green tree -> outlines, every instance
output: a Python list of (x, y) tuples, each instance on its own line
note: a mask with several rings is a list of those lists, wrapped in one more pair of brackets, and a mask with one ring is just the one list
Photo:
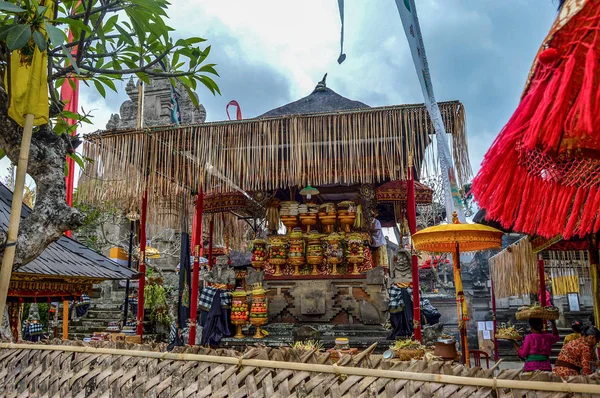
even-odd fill
[[(25, 63), (36, 48), (48, 54), (49, 97), (51, 118), (50, 124), (37, 127), (32, 139), (27, 173), (36, 183), (36, 202), (32, 214), (21, 222), (14, 265), (18, 268), (38, 256), (49, 243), (58, 239), (66, 230), (75, 229), (82, 225), (84, 217), (79, 211), (67, 205), (64, 172), (66, 156), (71, 156), (82, 165), (75, 151), (80, 142), (79, 138), (70, 134), (76, 126), (67, 124), (67, 119), (74, 119), (78, 124), (89, 121), (89, 115), (82, 110), (79, 114), (64, 111), (64, 105), (59, 99), (60, 86), (73, 83), (67, 78), (77, 78), (84, 84), (93, 88), (104, 97), (109, 90), (117, 91), (115, 81), (134, 75), (146, 83), (150, 77), (164, 77), (183, 84), (195, 105), (198, 101), (193, 93), (200, 85), (215, 94), (219, 93), (219, 88), (211, 76), (218, 76), (213, 64), (205, 62), (210, 52), (210, 46), (206, 46), (204, 38), (194, 37), (175, 40), (172, 36), (174, 29), (166, 23), (169, 3), (164, 0), (30, 0), (0, 1), (0, 71), (3, 77), (8, 72), (10, 56), (19, 56)], [(0, 89), (0, 156), (6, 156), (16, 165), (19, 156), (22, 129), (7, 116), (8, 94), (3, 85)], [(67, 29), (71, 31), (74, 38), (70, 43), (66, 34)], [(0, 243), (6, 240), (6, 234), (0, 230)], [(46, 10), (54, 4), (54, 15)]]

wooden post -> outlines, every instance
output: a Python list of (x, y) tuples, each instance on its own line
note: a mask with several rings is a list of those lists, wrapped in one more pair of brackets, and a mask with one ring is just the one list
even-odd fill
[(590, 261), (590, 271), (592, 283), (592, 290), (594, 318), (596, 327), (600, 327), (600, 262), (598, 248), (598, 236), (595, 234), (591, 234), (588, 238), (589, 247), (588, 248), (588, 253)]
[(21, 144), (16, 176), (15, 187), (12, 200), (10, 216), (0, 275), (0, 317), (3, 316), (6, 306), (6, 302), (12, 271), (15, 254), (22, 207), (24, 187), (32, 134), (34, 119), (34, 114), (27, 114), (25, 117), (23, 133)]
[(496, 299), (495, 294), (494, 283), (492, 278), (490, 278), (491, 284), (491, 293), (492, 309), (493, 329), (494, 337), (493, 335), (494, 349), (494, 361), (498, 361), (499, 359), (498, 346), (498, 340), (496, 337), (497, 324), (496, 307)]
[[(414, 335), (415, 339), (422, 342), (421, 317), (420, 304), (420, 291), (419, 270), (417, 253), (412, 244), (412, 238), (411, 241), (411, 252), (412, 276), (413, 298), (413, 313)], [(412, 161), (412, 155), (409, 154), (408, 167), (407, 196), (407, 217), (411, 236), (416, 233), (416, 202), (414, 184), (414, 177)], [(400, 246), (403, 243), (399, 242)]]
[(138, 301), (137, 316), (136, 323), (137, 321), (136, 334), (143, 338), (144, 316), (144, 294), (145, 282), (146, 266), (145, 262), (146, 240), (146, 229), (147, 207), (147, 190), (143, 194), (140, 224), (140, 243), (139, 266), (140, 277), (138, 287)]
[(190, 318), (189, 322), (190, 326), (189, 341), (189, 345), (195, 345), (196, 331), (199, 282), (199, 257), (201, 257), (203, 253), (202, 244), (202, 224), (203, 202), (203, 192), (201, 188), (197, 196), (192, 235), (193, 235), (194, 259), (191, 288)]
[(538, 254), (538, 270), (540, 290), (540, 306), (544, 307), (546, 304), (547, 299), (546, 298), (546, 286), (545, 281), (544, 262), (542, 254), (540, 254), (542, 253)]
[(69, 302), (65, 300), (64, 302), (63, 300), (63, 313), (62, 334), (62, 339), (64, 340), (68, 340), (68, 336), (69, 306)]
[(455, 251), (454, 255), (455, 259), (455, 288), (461, 290), (456, 292), (457, 296), (457, 304), (459, 307), (458, 313), (459, 315), (458, 323), (459, 321), (459, 331), (461, 343), (461, 351), (464, 363), (470, 366), (470, 362), (468, 344), (468, 337), (466, 331), (466, 326), (464, 318), (463, 308), (464, 298), (464, 293), (462, 289), (462, 280), (459, 286), (456, 282), (457, 279), (461, 278), (460, 274), (461, 270), (460, 263), (460, 246), (458, 242), (455, 245)]

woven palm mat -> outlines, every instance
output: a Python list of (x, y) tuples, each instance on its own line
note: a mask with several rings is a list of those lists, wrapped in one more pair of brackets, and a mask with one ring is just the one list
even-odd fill
[[(37, 350), (29, 348), (5, 348), (0, 351), (0, 396), (13, 397), (258, 397), (278, 398), (315, 397), (494, 397), (552, 397), (587, 396), (562, 393), (488, 388), (383, 378), (243, 366), (175, 359), (158, 359), (127, 355), (127, 350), (156, 351), (163, 349), (163, 345), (140, 345), (110, 342), (86, 344), (87, 347), (123, 349), (122, 353), (108, 354), (69, 352), (57, 350)], [(439, 362), (394, 362), (371, 358), (367, 355), (353, 357), (343, 356), (337, 365), (379, 369), (384, 369), (485, 378), (492, 378), (492, 371)], [(287, 348), (250, 347), (243, 353), (223, 349), (213, 350), (197, 347), (178, 348), (180, 353), (199, 354), (321, 364), (329, 364), (329, 355), (325, 353), (300, 352)], [(501, 372), (496, 378), (544, 381), (561, 381), (549, 374), (521, 375), (515, 370)], [(599, 384), (598, 378), (579, 378), (575, 382)], [(85, 345), (79, 342), (62, 342), (55, 340), (50, 344)]]

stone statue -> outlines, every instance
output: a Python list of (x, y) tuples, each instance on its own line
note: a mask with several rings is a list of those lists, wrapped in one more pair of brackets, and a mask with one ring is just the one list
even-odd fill
[(235, 286), (235, 272), (232, 267), (228, 263), (228, 256), (220, 256), (216, 258), (216, 263), (214, 267), (210, 270), (204, 270), (201, 274), (201, 278), (205, 281), (214, 284), (226, 285)]
[[(170, 80), (166, 78), (155, 78), (150, 80), (150, 85), (145, 85), (144, 92), (144, 126), (164, 126), (173, 124), (171, 117), (172, 110), (171, 101), (171, 87)], [(135, 128), (137, 127), (139, 91), (136, 82), (131, 78), (128, 83), (125, 90), (130, 98), (122, 104), (119, 110), (119, 114), (112, 114), (106, 126), (108, 130)], [(203, 123), (206, 118), (206, 110), (201, 104), (197, 108), (190, 99), (181, 83), (177, 80), (174, 93), (179, 105), (179, 111), (181, 115), (181, 123), (186, 124)]]
[(262, 284), (264, 280), (264, 271), (258, 271), (251, 267), (247, 267), (247, 271), (246, 282), (247, 286), (255, 286), (259, 283), (262, 287)]
[(390, 279), (392, 283), (406, 283), (412, 281), (412, 270), (411, 257), (410, 252), (404, 249), (399, 249), (392, 263), (392, 267), (390, 269)]

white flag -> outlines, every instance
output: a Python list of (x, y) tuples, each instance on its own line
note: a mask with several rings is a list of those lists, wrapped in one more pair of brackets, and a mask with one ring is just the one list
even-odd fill
[(408, 41), (419, 81), (423, 92), (425, 104), (427, 108), (435, 130), (440, 166), (444, 183), (445, 204), (448, 221), (451, 222), (452, 212), (456, 211), (461, 222), (465, 222), (462, 200), (456, 178), (449, 146), (447, 141), (445, 128), (439, 108), (435, 98), (422, 37), (419, 24), (414, 0), (395, 0)]

